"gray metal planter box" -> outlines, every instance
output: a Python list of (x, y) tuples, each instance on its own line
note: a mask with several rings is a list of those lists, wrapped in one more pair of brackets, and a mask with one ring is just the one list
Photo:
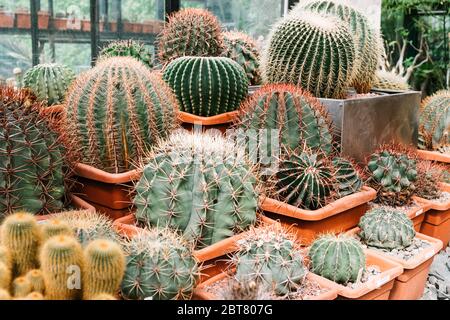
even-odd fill
[(374, 92), (382, 95), (374, 97), (366, 97), (355, 99), (340, 100), (330, 99), (320, 99), (328, 111), (333, 121), (336, 132), (340, 137), (341, 149), (341, 154), (347, 156), (354, 158), (357, 162), (364, 162), (365, 158), (373, 152), (379, 145), (384, 143), (395, 142), (408, 145), (417, 145), (418, 133), (418, 115), (421, 96), (420, 92), (412, 91), (405, 91), (401, 92), (372, 90)]

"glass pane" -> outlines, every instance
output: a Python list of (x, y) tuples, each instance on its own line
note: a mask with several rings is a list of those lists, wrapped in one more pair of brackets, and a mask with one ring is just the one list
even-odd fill
[(234, 29), (245, 32), (256, 38), (265, 39), (267, 36), (273, 23), (277, 21), (282, 16), (285, 0), (195, 0), (182, 0), (180, 5), (184, 8), (189, 7), (205, 8), (213, 12), (220, 20), (225, 28), (232, 30)]

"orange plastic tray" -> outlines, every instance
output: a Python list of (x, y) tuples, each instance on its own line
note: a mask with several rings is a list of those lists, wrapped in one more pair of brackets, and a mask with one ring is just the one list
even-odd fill
[(445, 154), (435, 151), (429, 151), (421, 150), (417, 150), (418, 157), (424, 160), (437, 161), (435, 162), (449, 163), (450, 165), (450, 155)]

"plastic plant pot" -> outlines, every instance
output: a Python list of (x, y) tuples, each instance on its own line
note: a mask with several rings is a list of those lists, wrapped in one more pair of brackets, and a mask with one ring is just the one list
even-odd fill
[[(441, 250), (443, 245), (441, 240), (430, 237), (420, 233), (416, 233), (416, 237), (422, 240), (425, 240), (433, 244), (429, 247), (421, 251), (414, 257), (408, 260), (401, 259), (390, 255), (378, 250), (372, 249), (368, 249), (369, 252), (394, 262), (402, 266), (404, 270), (403, 274), (396, 279), (388, 300), (418, 300), (423, 294), (426, 282), (431, 264), (435, 255)], [(357, 235), (361, 229), (355, 228), (346, 233), (349, 235)]]
[(275, 220), (279, 220), (282, 225), (289, 229), (294, 234), (301, 244), (306, 246), (312, 243), (317, 236), (324, 233), (340, 233), (353, 228), (358, 225), (361, 216), (363, 216), (368, 209), (368, 203), (377, 197), (374, 189), (364, 186), (360, 192), (341, 198), (318, 210), (305, 210), (270, 198), (264, 197), (260, 197), (260, 207), (268, 217)]
[(238, 116), (238, 111), (233, 111), (209, 117), (203, 117), (180, 111), (179, 110), (178, 117), (182, 123), (182, 127), (190, 131), (194, 130), (198, 127), (205, 131), (212, 129), (216, 129), (223, 133), (225, 133), (227, 129), (229, 129), (233, 123), (234, 119)]
[(30, 12), (29, 12), (25, 10), (20, 10), (15, 13), (16, 15), (16, 24), (17, 28), (22, 29), (30, 29), (31, 27), (31, 17)]
[(12, 12), (4, 11), (0, 10), (0, 27), (3, 28), (13, 28), (14, 26), (14, 13)]
[(426, 160), (444, 163), (450, 164), (450, 155), (438, 152), (439, 151), (416, 150), (418, 155), (420, 159)]
[(67, 30), (68, 19), (66, 18), (54, 18), (53, 21), (54, 28), (60, 31), (64, 31)]
[[(327, 280), (312, 273), (308, 271), (306, 278), (312, 282), (317, 283), (321, 288), (326, 289), (326, 292), (316, 296), (308, 296), (303, 300), (332, 300), (336, 299), (337, 295), (337, 291)], [(220, 298), (204, 289), (209, 286), (228, 277), (230, 274), (226, 272), (222, 272), (199, 284), (194, 291), (193, 300), (218, 300)]]
[(39, 11), (38, 14), (38, 28), (42, 30), (47, 30), (49, 25), (49, 20), (50, 16), (49, 12), (45, 11)]
[[(431, 237), (439, 239), (443, 242), (443, 247), (446, 248), (450, 241), (450, 200), (446, 201), (448, 202), (441, 203), (421, 198), (417, 198), (416, 200), (428, 205), (431, 209), (426, 212), (423, 222), (421, 226), (420, 232)], [(450, 192), (450, 184), (440, 183), (440, 189), (446, 192)]]

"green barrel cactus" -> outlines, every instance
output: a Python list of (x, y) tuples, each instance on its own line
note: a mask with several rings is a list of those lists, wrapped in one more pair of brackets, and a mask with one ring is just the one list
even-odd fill
[(367, 93), (371, 90), (375, 75), (380, 59), (381, 51), (378, 33), (363, 13), (349, 4), (336, 1), (324, 0), (316, 0), (305, 3), (301, 2), (291, 11), (293, 12), (309, 11), (324, 14), (329, 14), (338, 17), (346, 23), (351, 33), (354, 37), (354, 41), (356, 48), (355, 52), (353, 78), (351, 85), (355, 88), (358, 93)]
[(139, 61), (130, 57), (113, 57), (102, 61), (93, 68), (77, 78), (68, 94), (66, 103), (67, 111), (64, 128), (72, 138), (74, 144), (79, 152), (80, 161), (111, 173), (120, 173), (133, 169), (133, 163), (137, 162), (144, 157), (150, 147), (160, 139), (166, 137), (177, 125), (177, 105), (176, 98), (170, 89), (158, 75), (153, 73)]
[(235, 278), (241, 283), (254, 281), (275, 294), (284, 296), (297, 290), (306, 276), (307, 271), (304, 265), (302, 255), (291, 236), (280, 227), (267, 227), (253, 230), (243, 239), (238, 242), (239, 251), (233, 256), (233, 260), (236, 266), (236, 273)]
[(239, 64), (228, 58), (222, 57), (181, 57), (171, 62), (164, 71), (163, 79), (168, 83), (175, 93), (178, 99), (180, 106), (180, 110), (186, 112), (200, 116), (212, 116), (236, 110), (242, 101), (247, 97), (249, 84), (245, 72)]
[(340, 157), (335, 157), (332, 162), (335, 168), (336, 172), (335, 176), (337, 181), (337, 192), (340, 198), (359, 192), (362, 188), (364, 183), (361, 175), (356, 165), (351, 161), (347, 159)]
[(256, 184), (257, 180), (253, 170), (242, 154), (243, 150), (230, 141), (219, 135), (179, 132), (174, 134), (154, 151), (147, 164), (142, 170), (142, 176), (136, 186), (136, 195), (134, 199), (136, 220), (147, 227), (163, 227), (168, 226), (179, 231), (188, 240), (194, 243), (196, 248), (202, 248), (232, 236), (236, 233), (247, 229), (256, 222), (257, 200)]
[[(278, 153), (278, 147), (282, 150), (285, 148), (293, 150), (306, 146), (313, 150), (324, 151), (327, 155), (333, 151), (333, 140), (331, 120), (318, 100), (305, 91), (292, 85), (275, 84), (264, 86), (253, 94), (241, 107), (240, 114), (235, 124), (236, 131), (241, 130), (248, 137), (249, 153), (253, 158), (256, 151), (269, 154)], [(257, 151), (253, 148), (256, 140)]]
[(313, 242), (309, 250), (309, 255), (311, 262), (311, 272), (326, 278), (337, 283), (345, 285), (350, 282), (355, 282), (366, 268), (366, 258), (362, 246), (359, 241), (351, 237), (343, 235), (336, 236), (332, 235), (323, 235)]
[(402, 77), (398, 75), (393, 72), (378, 70), (376, 73), (375, 78), (373, 82), (372, 87), (376, 89), (382, 89), (398, 91), (404, 91), (409, 90), (409, 85)]
[(396, 147), (384, 147), (370, 156), (367, 166), (369, 179), (369, 185), (373, 187), (377, 192), (377, 201), (388, 206), (402, 206), (410, 203), (412, 197), (415, 193), (416, 188), (415, 183), (417, 179), (417, 174), (416, 161), (409, 150)]
[(36, 103), (35, 97), (26, 90), (16, 91), (12, 88), (0, 87), (0, 221), (6, 215), (21, 210), (36, 214), (40, 213), (44, 214), (62, 210), (65, 192), (65, 170), (64, 161), (66, 154), (61, 143), (62, 137), (57, 135), (46, 121), (39, 114), (40, 105)]
[(432, 150), (445, 150), (449, 148), (450, 144), (450, 137), (449, 133), (450, 127), (450, 90), (441, 90), (436, 93), (422, 102), (420, 113), (419, 122), (420, 134), (424, 142), (425, 148)]
[(291, 152), (283, 156), (280, 162), (278, 171), (273, 179), (276, 184), (275, 191), (275, 197), (279, 198), (283, 201), (294, 206), (309, 210), (315, 210), (327, 205), (334, 199), (334, 191), (337, 186), (335, 169), (330, 161), (321, 154), (308, 151), (299, 152)]
[(367, 212), (361, 219), (358, 226), (361, 230), (359, 234), (362, 241), (369, 246), (390, 250), (395, 249), (402, 249), (411, 245), (416, 234), (413, 222), (404, 212), (387, 207), (378, 207)]
[(219, 21), (213, 14), (206, 10), (193, 8), (189, 8), (178, 11), (169, 17), (169, 21), (164, 28), (163, 32), (158, 36), (158, 45), (159, 59), (162, 64), (166, 64), (179, 57), (188, 56), (216, 57), (221, 55), (224, 49), (223, 38)]
[(125, 272), (121, 286), (121, 292), (124, 299), (142, 300), (146, 299), (161, 300), (168, 300), (172, 299), (183, 300), (189, 300), (199, 278), (199, 271), (196, 260), (193, 256), (193, 250), (182, 238), (172, 231), (168, 229), (162, 229), (152, 228), (141, 233), (132, 238), (130, 242), (126, 244), (125, 248), (127, 259)]
[(75, 73), (67, 66), (55, 63), (50, 64), (40, 64), (33, 67), (26, 72), (23, 79), (23, 86), (32, 90), (40, 101), (46, 101), (47, 105), (51, 106), (52, 105), (63, 104), (67, 90), (70, 86), (75, 78)]
[(347, 97), (347, 90), (352, 84), (356, 51), (356, 45), (346, 22), (334, 16), (309, 12), (293, 13), (282, 19), (272, 30), (268, 44), (262, 56), (261, 68), (264, 81), (270, 83), (288, 83), (297, 85), (310, 92), (316, 97), (341, 99)]
[(133, 40), (120, 40), (116, 41), (113, 41), (110, 43), (100, 51), (98, 61), (102, 61), (104, 59), (120, 56), (125, 56), (132, 57), (138, 60), (150, 68), (153, 68), (153, 57), (151, 53), (147, 50), (142, 42)]
[(248, 35), (244, 33), (235, 31), (223, 32), (224, 42), (224, 47), (225, 47), (223, 55), (237, 62), (246, 72), (250, 85), (258, 85), (261, 83), (260, 64), (260, 53), (256, 42)]

